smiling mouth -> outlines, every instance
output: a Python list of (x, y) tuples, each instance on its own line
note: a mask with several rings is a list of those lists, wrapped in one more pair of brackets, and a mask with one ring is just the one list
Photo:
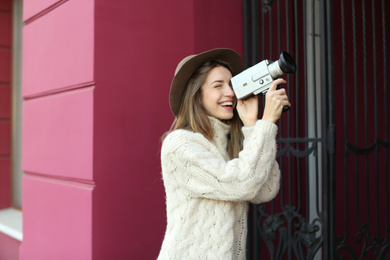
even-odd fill
[(234, 104), (232, 101), (227, 101), (219, 103), (219, 105), (223, 106), (224, 107), (233, 107), (233, 103)]

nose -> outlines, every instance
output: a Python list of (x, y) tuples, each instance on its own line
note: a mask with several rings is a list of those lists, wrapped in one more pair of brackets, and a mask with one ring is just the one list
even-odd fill
[(227, 96), (231, 97), (235, 96), (234, 92), (231, 86), (227, 85), (226, 87), (225, 85), (225, 96)]

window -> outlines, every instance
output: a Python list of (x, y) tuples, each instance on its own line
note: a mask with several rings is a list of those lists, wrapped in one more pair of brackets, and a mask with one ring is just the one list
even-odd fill
[(22, 73), (22, 33), (23, 23), (22, 0), (13, 0), (12, 16), (12, 57), (12, 79), (11, 90), (12, 88), (11, 129), (11, 143), (12, 147), (11, 152), (12, 189), (12, 199), (11, 203), (12, 207), (10, 208), (0, 210), (0, 232), (20, 241), (23, 239), (22, 226), (22, 214), (21, 210), (22, 204), (22, 188), (21, 181), (22, 177), (21, 162), (21, 142), (22, 138), (21, 134), (22, 110), (21, 83)]

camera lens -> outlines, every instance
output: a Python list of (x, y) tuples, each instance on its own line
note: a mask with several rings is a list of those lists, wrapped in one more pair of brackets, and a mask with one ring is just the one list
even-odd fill
[(290, 55), (290, 54), (286, 52), (282, 52), (280, 55), (280, 59), (276, 62), (276, 61), (270, 64), (269, 64), (268, 68), (269, 72), (273, 79), (275, 79), (281, 76), (286, 73), (294, 73), (296, 70), (296, 65), (294, 60)]
[(281, 70), (285, 73), (294, 73), (296, 70), (296, 65), (294, 60), (290, 55), (290, 54), (286, 52), (282, 52), (278, 61), (279, 66)]

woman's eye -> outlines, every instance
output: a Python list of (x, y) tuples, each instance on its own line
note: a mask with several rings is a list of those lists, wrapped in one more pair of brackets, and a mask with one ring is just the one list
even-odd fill
[(214, 88), (217, 88), (223, 86), (221, 85), (215, 85)]

